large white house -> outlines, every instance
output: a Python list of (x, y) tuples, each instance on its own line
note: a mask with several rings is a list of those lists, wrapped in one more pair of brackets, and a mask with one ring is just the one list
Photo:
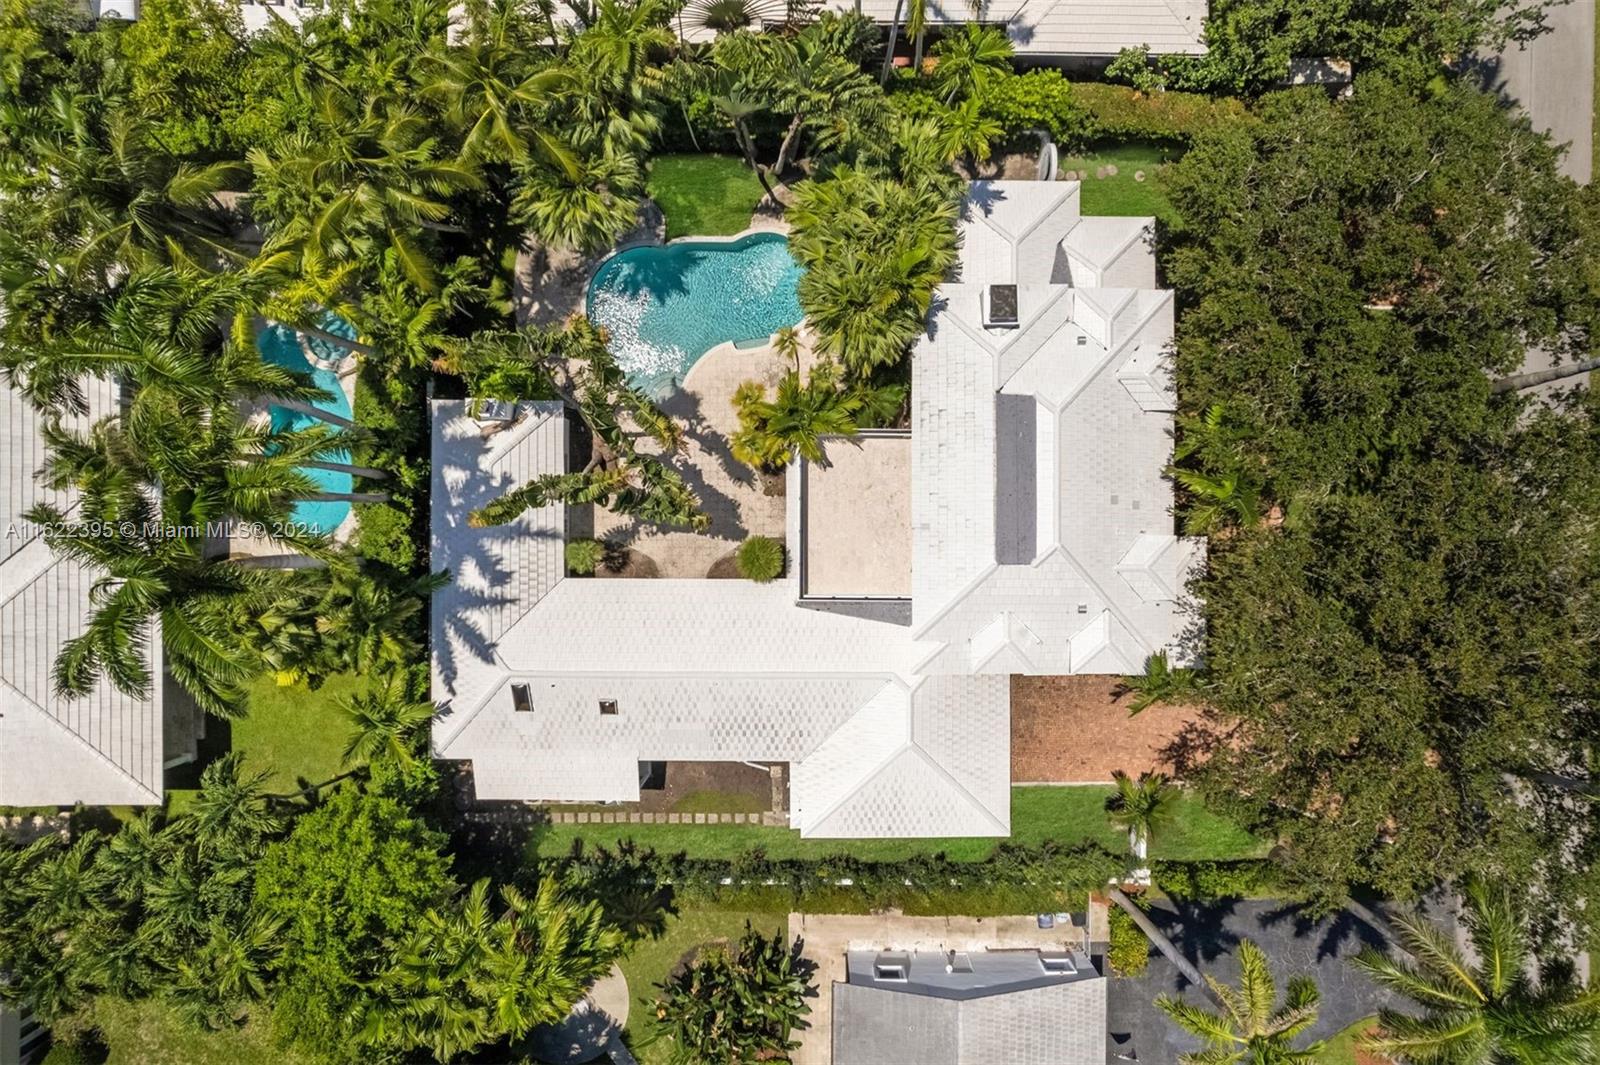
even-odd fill
[(1191, 661), (1191, 618), (1181, 595), (1202, 543), (1175, 536), (1167, 464), (1174, 403), (1164, 361), (1173, 336), (1172, 294), (1155, 289), (1149, 218), (1080, 218), (1076, 182), (976, 182), (964, 205), (960, 281), (939, 288), (926, 335), (914, 350), (911, 429), (830, 441), (827, 464), (792, 467), (786, 500), (790, 573), (777, 581), (572, 579), (563, 574), (564, 507), (549, 505), (500, 528), (470, 528), (469, 511), (533, 476), (569, 469), (566, 420), (558, 403), (525, 403), (513, 428), (488, 434), (460, 401), (433, 401), (433, 562), (455, 578), (433, 601), (434, 752), (443, 759), (471, 759), (480, 799), (598, 802), (638, 800), (641, 763), (683, 761), (788, 762), (791, 824), (807, 837), (998, 836), (1009, 833), (1009, 678), (1012, 674), (1133, 673), (1157, 650)]

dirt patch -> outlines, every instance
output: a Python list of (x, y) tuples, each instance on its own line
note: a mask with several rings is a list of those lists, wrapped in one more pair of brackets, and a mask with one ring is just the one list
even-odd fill
[(661, 576), (660, 569), (656, 561), (643, 553), (634, 549), (618, 547), (608, 551), (605, 561), (597, 570), (595, 576), (613, 578), (657, 578)]
[(1013, 782), (1099, 782), (1112, 780), (1113, 771), (1120, 769), (1134, 775), (1149, 771), (1172, 772), (1172, 766), (1162, 753), (1187, 725), (1199, 717), (1199, 710), (1187, 707), (1154, 706), (1131, 718), (1126, 708), (1131, 696), (1117, 696), (1120, 677), (1099, 675), (1038, 677), (1017, 675), (1011, 678), (1011, 761)]

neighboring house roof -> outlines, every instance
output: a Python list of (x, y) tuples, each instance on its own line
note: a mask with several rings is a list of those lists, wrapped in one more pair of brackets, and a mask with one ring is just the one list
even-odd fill
[[(913, 354), (910, 626), (881, 611), (825, 608), (802, 600), (797, 565), (779, 581), (570, 579), (563, 576), (564, 507), (528, 510), (508, 526), (475, 530), (469, 511), (537, 475), (567, 470), (567, 424), (558, 402), (521, 403), (518, 422), (496, 433), (474, 421), (464, 401), (433, 401), (433, 560), (455, 580), (433, 599), (434, 750), (441, 758), (472, 759), (480, 798), (559, 801), (637, 801), (640, 761), (789, 761), (791, 822), (807, 837), (1003, 835), (1009, 831), (1009, 674), (1136, 672), (1150, 653), (1167, 648), (1186, 663), (1184, 586), (1200, 544), (1172, 535), (1172, 489), (1161, 473), (1169, 458), (1172, 399), (1164, 364), (1173, 329), (1171, 294), (1155, 290), (1149, 219), (1079, 219), (1077, 183), (979, 182), (971, 187), (963, 228), (962, 279), (939, 289), (927, 336)], [(987, 285), (1017, 284), (1019, 327), (1005, 330), (985, 326)], [(787, 544), (801, 544), (800, 468), (792, 467), (787, 498)]]
[[(35, 504), (50, 503), (71, 515), (75, 494), (44, 489), (35, 478), (46, 457), (40, 433), (41, 417), (25, 399), (7, 387), (0, 389), (0, 532), (5, 536), (0, 548), (0, 805), (135, 805), (161, 802), (163, 750), (163, 685), (157, 681), (150, 697), (127, 696), (103, 679), (83, 698), (64, 699), (53, 691), (52, 668), (62, 645), (80, 633), (91, 606), (91, 591), (100, 574), (89, 566), (57, 558), (43, 537), (23, 517)], [(73, 420), (82, 425), (115, 412), (118, 391), (113, 383), (87, 381), (88, 417)], [(153, 626), (147, 635), (152, 660), (160, 661), (159, 631)]]
[[(1061, 1065), (1104, 1062), (1106, 1051), (1106, 980), (1080, 956), (1070, 956), (1083, 969), (1060, 975), (1045, 972), (1039, 951), (966, 952), (954, 956), (943, 953), (850, 951), (848, 956), (849, 980), (832, 986), (832, 1044), (834, 1065), (877, 1065), (891, 1061), (917, 1062), (921, 1065)], [(873, 978), (874, 959), (886, 959), (904, 966), (905, 979), (881, 980)]]
[[(1204, 54), (1204, 28), (1208, 10), (1207, 0), (983, 0), (976, 6), (955, 0), (929, 0), (928, 24), (958, 25), (972, 21), (1004, 27), (1018, 55), (1111, 56), (1126, 48), (1148, 47), (1155, 54)], [(904, 32), (907, 4), (897, 5), (896, 0), (859, 0), (836, 0), (831, 6), (838, 11), (859, 11), (878, 22), (888, 23), (898, 15)]]

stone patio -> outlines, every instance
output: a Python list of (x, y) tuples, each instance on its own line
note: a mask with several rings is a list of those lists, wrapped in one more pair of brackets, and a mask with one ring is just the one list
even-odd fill
[[(732, 456), (728, 437), (738, 428), (731, 395), (743, 381), (756, 380), (771, 388), (790, 366), (770, 345), (740, 350), (727, 342), (710, 350), (688, 370), (681, 389), (660, 403), (661, 409), (686, 425), (685, 450), (671, 461), (699, 497), (704, 511), (711, 517), (711, 528), (701, 533), (649, 524), (599, 508), (588, 508), (590, 514), (576, 513), (570, 535), (589, 536), (628, 547), (654, 561), (662, 578), (705, 578), (717, 561), (732, 553), (743, 540), (756, 534), (783, 540), (786, 521), (785, 496), (765, 494), (755, 474)], [(802, 367), (811, 364), (809, 338), (802, 329)], [(648, 440), (639, 449), (646, 452), (657, 450)]]

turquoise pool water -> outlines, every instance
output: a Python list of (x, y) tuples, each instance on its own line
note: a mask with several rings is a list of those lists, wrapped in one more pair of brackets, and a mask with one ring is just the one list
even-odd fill
[(796, 289), (803, 271), (789, 253), (785, 236), (761, 232), (733, 242), (679, 242), (659, 247), (641, 247), (622, 251), (603, 262), (589, 283), (587, 306), (589, 318), (610, 331), (611, 349), (633, 383), (657, 397), (678, 388), (687, 370), (710, 348), (725, 342), (752, 347), (780, 329), (800, 323), (802, 316)]
[[(352, 419), (351, 407), (339, 383), (337, 374), (311, 364), (300, 349), (298, 334), (286, 326), (272, 323), (258, 334), (257, 345), (264, 359), (288, 369), (307, 374), (328, 395), (312, 402), (313, 406), (347, 419)], [(290, 519), (320, 533), (332, 533), (350, 513), (350, 503), (343, 501), (306, 501), (295, 503)], [(353, 478), (349, 473), (308, 467), (304, 472), (326, 493), (347, 494), (353, 490)], [(290, 431), (327, 423), (308, 414), (275, 405), (269, 409), (273, 429)], [(327, 331), (354, 339), (354, 328), (338, 316), (328, 315), (320, 325)], [(312, 338), (309, 343), (320, 355), (339, 356), (327, 342)], [(338, 451), (328, 455), (328, 462), (349, 462), (348, 452)]]

